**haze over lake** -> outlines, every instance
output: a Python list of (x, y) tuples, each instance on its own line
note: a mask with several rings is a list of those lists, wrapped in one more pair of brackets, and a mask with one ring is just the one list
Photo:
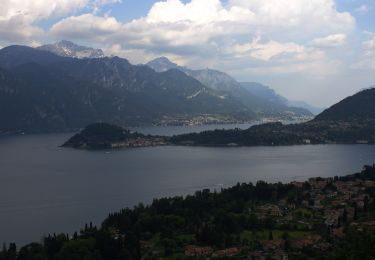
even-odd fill
[[(295, 180), (304, 180), (312, 176), (324, 176), (345, 175), (358, 171), (365, 164), (373, 164), (375, 156), (375, 147), (370, 145), (327, 145), (305, 146), (224, 148), (186, 147), (170, 146), (111, 151), (88, 151), (58, 148), (61, 144), (69, 138), (72, 134), (52, 134), (50, 135), (35, 135), (4, 138), (0, 139), (0, 242), (12, 242), (23, 243), (39, 240), (43, 234), (76, 231), (86, 223), (92, 221), (98, 224), (111, 212), (143, 202), (147, 203), (156, 197), (188, 194), (200, 189), (207, 188), (219, 190), (223, 187), (234, 185), (238, 182), (255, 182), (262, 179), (271, 182), (287, 182)], [(137, 129), (145, 133), (173, 134), (193, 131), (198, 128), (175, 127), (169, 128)]]

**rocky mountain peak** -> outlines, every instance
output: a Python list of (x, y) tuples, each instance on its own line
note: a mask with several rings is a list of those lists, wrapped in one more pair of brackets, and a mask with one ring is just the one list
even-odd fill
[(102, 50), (100, 49), (95, 49), (90, 47), (82, 46), (76, 44), (70, 41), (64, 40), (51, 44), (43, 45), (39, 47), (38, 48), (38, 49), (48, 51), (60, 56), (66, 57), (77, 58), (81, 59), (84, 58), (101, 58), (105, 56)]
[(157, 72), (164, 72), (171, 69), (177, 69), (182, 70), (183, 68), (176, 64), (172, 62), (167, 58), (163, 56), (155, 59), (145, 64)]

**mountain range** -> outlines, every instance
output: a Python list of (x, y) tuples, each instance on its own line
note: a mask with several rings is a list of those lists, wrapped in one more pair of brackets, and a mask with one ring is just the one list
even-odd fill
[(274, 103), (285, 106), (298, 108), (302, 108), (306, 109), (315, 115), (320, 114), (323, 110), (323, 109), (311, 105), (303, 101), (296, 101), (290, 100), (278, 94), (274, 90), (269, 87), (259, 83), (255, 82), (240, 82), (241, 86), (245, 88), (249, 91), (254, 95), (258, 97), (261, 97), (273, 103)]
[(205, 114), (216, 115), (227, 115), (236, 118), (250, 119), (256, 117), (253, 113), (239, 104), (232, 98), (224, 98), (219, 94), (203, 85), (198, 81), (177, 70), (172, 70), (162, 73), (158, 73), (146, 66), (133, 66), (127, 60), (116, 57), (108, 58), (78, 59), (58, 56), (50, 52), (23, 46), (11, 46), (0, 50), (0, 101), (0, 118), (2, 122), (1, 131), (22, 131), (26, 132), (47, 131), (56, 131), (80, 128), (91, 122), (103, 121), (126, 125), (146, 124), (156, 123), (164, 117), (192, 116)]
[[(308, 105), (302, 106), (296, 106), (287, 99), (279, 95), (272, 89), (259, 83), (241, 82), (236, 81), (234, 78), (224, 72), (210, 69), (194, 70), (176, 64), (172, 62), (165, 57), (160, 57), (147, 63), (148, 66), (158, 72), (163, 72), (172, 69), (177, 69), (194, 78), (201, 82), (204, 85), (221, 92), (227, 96), (231, 96), (257, 114), (263, 117), (284, 117), (289, 115), (304, 116), (312, 116), (312, 112), (308, 109)], [(315, 113), (317, 111), (313, 109)]]
[(165, 59), (158, 60), (165, 62), (166, 69), (156, 69), (150, 65), (132, 65), (125, 59), (117, 57), (103, 57), (103, 51), (76, 45), (70, 42), (64, 41), (58, 43), (34, 48), (16, 45), (3, 48), (0, 52), (0, 119), (3, 123), (0, 128), (1, 132), (39, 132), (69, 130), (83, 127), (89, 123), (104, 121), (124, 125), (154, 124), (176, 120), (198, 117), (213, 117), (238, 121), (258, 119), (265, 116), (280, 118), (287, 118), (312, 115), (307, 110), (300, 108), (293, 108), (257, 96), (249, 91), (225, 73), (213, 70), (184, 70)]

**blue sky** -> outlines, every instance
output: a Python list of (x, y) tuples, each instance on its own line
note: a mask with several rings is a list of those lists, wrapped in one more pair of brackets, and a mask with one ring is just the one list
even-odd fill
[(166, 56), (176, 63), (194, 68), (204, 68), (208, 67), (225, 71), (240, 81), (257, 81), (268, 85), (289, 98), (306, 101), (315, 105), (326, 107), (349, 95), (375, 84), (375, 2), (371, 0), (173, 0), (45, 0), (41, 1), (27, 0), (3, 0), (0, 12), (0, 46), (19, 44), (35, 46), (64, 39), (103, 49), (106, 54), (119, 56), (129, 59), (133, 64), (144, 63), (159, 56)]

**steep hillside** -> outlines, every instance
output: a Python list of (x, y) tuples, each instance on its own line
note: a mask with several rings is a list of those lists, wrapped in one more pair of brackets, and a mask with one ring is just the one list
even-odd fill
[(288, 104), (288, 99), (277, 94), (274, 90), (269, 87), (259, 83), (253, 82), (240, 82), (241, 86), (248, 91), (254, 95), (258, 97), (260, 97), (268, 101), (276, 104), (281, 105), (287, 106)]
[(62, 57), (47, 51), (39, 50), (26, 46), (13, 45), (4, 48), (0, 50), (0, 67), (5, 68), (11, 68), (23, 64), (32, 62), (43, 65), (48, 65), (54, 63), (66, 61), (70, 60), (70, 58)]
[[(164, 72), (173, 69), (177, 69), (194, 78), (211, 89), (221, 92), (223, 96), (230, 97), (235, 99), (250, 110), (259, 117), (272, 117), (288, 119), (295, 117), (308, 116), (312, 116), (311, 112), (304, 108), (292, 107), (288, 106), (287, 100), (277, 95), (272, 89), (266, 89), (274, 93), (273, 97), (277, 97), (277, 99), (268, 96), (261, 92), (266, 88), (262, 85), (257, 83), (240, 83), (226, 73), (219, 71), (210, 69), (194, 70), (184, 67), (179, 66), (164, 57), (160, 57), (149, 62), (146, 64), (157, 72)], [(259, 91), (255, 91), (254, 85), (257, 84), (262, 87)]]
[(366, 120), (375, 119), (375, 88), (371, 88), (362, 91), (352, 96), (348, 97), (340, 102), (336, 104), (324, 111), (316, 117), (315, 121), (345, 121), (362, 120)]
[(193, 78), (178, 70), (170, 70), (162, 73), (158, 73), (146, 66), (134, 66), (126, 60), (117, 57), (107, 58), (78, 59), (58, 56), (52, 53), (27, 47), (15, 46), (0, 51), (0, 67), (7, 68), (1, 70), (0, 85), (0, 119), (3, 123), (0, 127), (0, 131), (5, 132), (23, 131), (21, 132), (56, 131), (79, 128), (96, 121), (103, 121), (124, 125), (157, 124), (166, 118), (188, 118), (197, 116), (224, 117), (241, 120), (249, 120), (256, 117), (251, 111), (231, 97), (225, 97), (219, 92), (209, 89)]

